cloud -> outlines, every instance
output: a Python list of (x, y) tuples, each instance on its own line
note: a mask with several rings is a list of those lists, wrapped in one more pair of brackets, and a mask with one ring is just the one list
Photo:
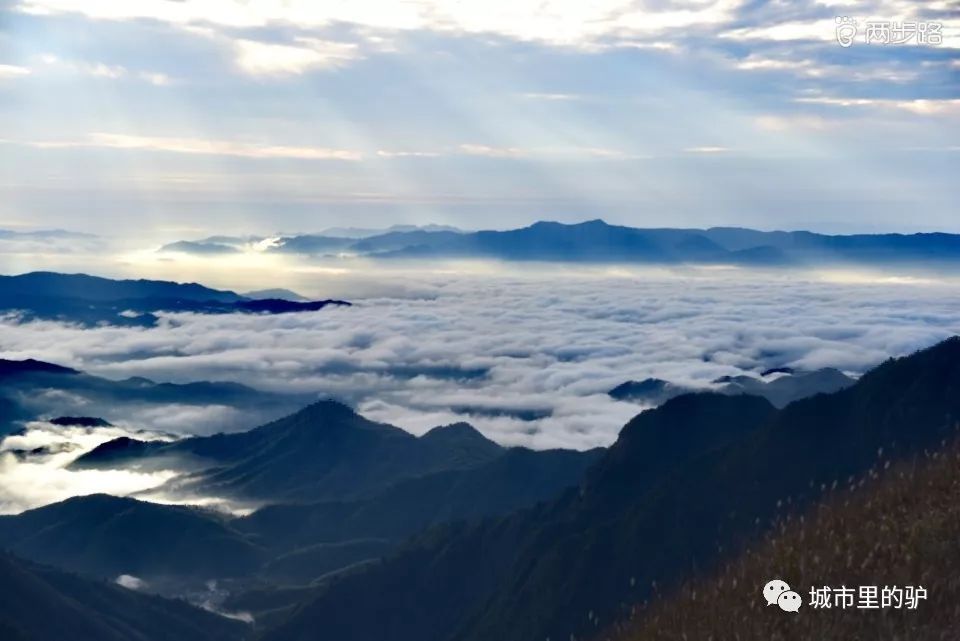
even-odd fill
[(273, 75), (300, 74), (313, 69), (334, 69), (360, 57), (358, 45), (351, 43), (338, 42), (299, 37), (292, 45), (268, 43), (242, 39), (235, 41), (237, 52), (237, 62), (240, 68), (253, 75)]
[(524, 98), (534, 100), (559, 101), (576, 101), (583, 100), (584, 96), (576, 94), (566, 93), (552, 93), (530, 92), (526, 92), (519, 95)]
[(931, 116), (949, 115), (953, 116), (960, 115), (960, 99), (912, 99), (906, 100), (871, 98), (851, 98), (816, 96), (796, 98), (796, 102), (834, 107), (851, 108), (866, 108), (905, 111), (916, 115)]
[(16, 78), (28, 75), (32, 72), (30, 69), (20, 66), (4, 64), (0, 64), (0, 80), (12, 78)]
[(7, 140), (1, 142), (26, 145), (44, 149), (84, 147), (130, 150), (140, 150), (195, 155), (227, 156), (243, 158), (260, 159), (334, 160), (347, 161), (358, 161), (362, 159), (362, 154), (356, 151), (318, 147), (291, 146), (195, 138), (144, 136), (98, 132), (88, 134), (84, 139), (76, 140), (13, 141)]
[[(157, 487), (176, 476), (176, 472), (165, 470), (140, 471), (136, 470), (72, 470), (68, 466), (77, 456), (109, 440), (122, 436), (131, 436), (137, 438), (156, 438), (141, 432), (118, 427), (89, 429), (74, 427), (59, 427), (48, 423), (38, 422), (29, 424), (23, 434), (8, 436), (0, 442), (0, 514), (8, 514), (59, 501), (74, 496), (104, 493), (128, 495)], [(23, 455), (22, 451), (37, 453)]]
[(698, 146), (684, 149), (684, 152), (688, 153), (703, 154), (715, 154), (726, 153), (732, 151), (730, 148), (721, 146)]
[[(610, 399), (605, 393), (625, 380), (659, 377), (685, 385), (708, 387), (717, 376), (754, 373), (779, 365), (807, 369), (831, 366), (857, 374), (892, 355), (904, 354), (960, 332), (960, 308), (953, 285), (938, 281), (830, 273), (757, 274), (738, 270), (720, 274), (704, 270), (678, 272), (624, 268), (613, 274), (582, 269), (550, 274), (531, 266), (526, 277), (460, 272), (394, 277), (432, 294), (418, 298), (373, 297), (355, 300), (355, 307), (279, 316), (167, 314), (157, 328), (146, 330), (111, 327), (83, 329), (54, 324), (3, 322), (4, 352), (50, 360), (118, 379), (138, 374), (162, 381), (235, 380), (261, 388), (309, 393), (347, 400), (367, 415), (421, 433), (438, 424), (467, 419), (498, 442), (539, 447), (590, 447), (612, 443), (621, 426), (641, 408)], [(177, 417), (179, 425), (206, 425), (208, 417)], [(156, 425), (159, 417), (143, 415), (144, 424)], [(388, 271), (370, 277), (389, 284)]]
[(619, 150), (599, 147), (580, 147), (576, 146), (564, 147), (533, 147), (529, 148), (492, 146), (483, 144), (465, 143), (458, 146), (459, 153), (471, 156), (479, 156), (493, 158), (542, 158), (546, 157), (565, 158), (631, 159), (640, 157)]
[(348, 24), (374, 31), (415, 30), (467, 34), (494, 34), (523, 40), (586, 48), (599, 46), (609, 39), (624, 40), (676, 30), (717, 25), (733, 20), (737, 8), (744, 4), (743, 0), (720, 0), (716, 2), (669, 0), (641, 5), (627, 0), (603, 0), (591, 3), (571, 3), (565, 0), (538, 1), (534, 0), (472, 0), (453, 3), (430, 0), (398, 3), (387, 0), (357, 0), (347, 3), (320, 3), (307, 0), (271, 0), (255, 3), (237, 1), (193, 0), (172, 3), (165, 0), (144, 0), (134, 3), (105, 0), (77, 4), (66, 0), (24, 0), (17, 6), (20, 11), (36, 15), (45, 15), (77, 13), (92, 19), (119, 21), (146, 18), (184, 27), (255, 28), (281, 24), (295, 24), (302, 28), (321, 28), (337, 24)]
[(147, 583), (141, 579), (135, 576), (125, 574), (117, 576), (114, 582), (118, 585), (127, 589), (138, 591), (142, 590), (147, 587)]

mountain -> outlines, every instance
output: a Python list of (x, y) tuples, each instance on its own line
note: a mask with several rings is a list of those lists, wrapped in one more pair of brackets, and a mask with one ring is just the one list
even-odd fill
[(313, 639), (463, 641), (584, 638), (595, 634), (658, 589), (669, 589), (688, 577), (714, 569), (722, 556), (737, 553), (766, 532), (785, 505), (797, 510), (819, 499), (829, 486), (867, 472), (881, 455), (895, 462), (937, 445), (955, 433), (960, 413), (960, 337), (905, 358), (888, 361), (840, 392), (811, 396), (778, 410), (757, 396), (702, 394), (680, 396), (640, 415), (625, 426), (618, 440), (587, 473), (580, 487), (547, 504), (478, 523), (449, 524), (416, 537), (392, 556), (318, 588), (288, 619), (263, 635), (266, 641)]
[[(232, 579), (235, 589), (258, 585), (309, 583), (346, 566), (388, 555), (406, 538), (430, 526), (453, 520), (472, 520), (503, 514), (550, 499), (579, 482), (586, 468), (598, 458), (600, 451), (534, 451), (523, 448), (502, 448), (465, 423), (437, 427), (418, 439), (395, 427), (369, 422), (339, 403), (323, 402), (247, 433), (184, 440), (176, 443), (149, 443), (127, 438), (114, 439), (76, 462), (76, 466), (112, 468), (134, 460), (141, 465), (176, 456), (213, 465), (193, 490), (216, 491), (208, 479), (236, 473), (244, 480), (237, 496), (258, 496), (291, 493), (303, 501), (263, 507), (249, 516), (236, 518), (194, 508), (154, 504), (102, 495), (79, 497), (0, 519), (0, 545), (23, 557), (97, 577), (135, 576), (174, 592), (205, 581)], [(256, 456), (265, 449), (271, 452), (265, 460)]]
[(145, 280), (116, 280), (91, 276), (84, 274), (63, 274), (51, 272), (32, 272), (15, 276), (0, 276), (0, 301), (15, 302), (16, 297), (39, 298), (81, 299), (87, 301), (113, 301), (151, 299), (230, 303), (243, 299), (234, 292), (211, 289), (195, 283), (183, 284), (165, 281)]
[(4, 378), (18, 376), (26, 374), (79, 374), (77, 370), (51, 363), (40, 361), (34, 359), (16, 360), (0, 359), (0, 377)]
[[(778, 368), (764, 372), (761, 378), (745, 375), (721, 377), (713, 381), (710, 391), (729, 395), (746, 394), (761, 396), (777, 407), (783, 407), (794, 401), (818, 394), (835, 392), (850, 386), (856, 381), (834, 368), (825, 368), (810, 372), (795, 372)], [(704, 391), (678, 385), (659, 379), (650, 378), (642, 381), (628, 381), (607, 392), (613, 399), (641, 403), (645, 405), (657, 405), (682, 394)], [(775, 374), (776, 378), (766, 379)]]
[(460, 426), (432, 432), (418, 438), (399, 428), (365, 419), (346, 406), (331, 400), (313, 404), (294, 414), (247, 432), (190, 438), (170, 443), (107, 443), (79, 458), (75, 464), (88, 467), (117, 465), (123, 462), (142, 462), (157, 457), (182, 457), (208, 468), (202, 476), (190, 482), (190, 489), (219, 495), (265, 500), (343, 500), (369, 496), (403, 479), (448, 470), (461, 469), (489, 462), (503, 453), (503, 449), (471, 428)]
[(89, 325), (103, 324), (150, 327), (157, 323), (156, 312), (188, 312), (214, 314), (243, 312), (254, 313), (286, 313), (318, 310), (330, 305), (337, 306), (350, 305), (346, 301), (328, 300), (303, 302), (274, 299), (255, 300), (246, 298), (232, 291), (216, 290), (194, 283), (185, 284), (151, 280), (115, 280), (80, 274), (64, 274), (49, 272), (34, 272), (15, 276), (0, 276), (0, 311), (16, 312), (23, 320), (40, 319), (58, 320)]
[(173, 577), (203, 580), (251, 574), (267, 559), (264, 550), (230, 527), (224, 516), (195, 508), (162, 505), (104, 495), (93, 495), (74, 498), (12, 516), (0, 516), (0, 546), (23, 558), (92, 576), (112, 579), (125, 574), (147, 579)]
[[(870, 472), (840, 486), (803, 514), (804, 519), (787, 512), (766, 539), (748, 552), (729, 558), (717, 574), (699, 576), (647, 605), (637, 604), (632, 620), (617, 621), (601, 637), (621, 641), (723, 638), (725, 631), (736, 630), (743, 639), (793, 638), (844, 641), (851, 639), (908, 639), (919, 641), (953, 638), (956, 633), (960, 598), (960, 550), (955, 542), (960, 539), (960, 501), (956, 500), (960, 480), (960, 453), (955, 439), (946, 446), (889, 468), (881, 459)], [(926, 589), (926, 599), (918, 602), (917, 611), (906, 609), (859, 613), (840, 608), (811, 610), (809, 598), (811, 587), (856, 586), (855, 604), (859, 602), (859, 586), (920, 586)], [(788, 617), (776, 606), (766, 607), (759, 589), (775, 574), (782, 578), (805, 599), (797, 618)]]
[(695, 391), (691, 388), (686, 388), (658, 378), (648, 378), (641, 381), (627, 381), (610, 390), (607, 395), (617, 400), (630, 401), (650, 405), (659, 405), (674, 397)]
[(272, 548), (297, 548), (317, 542), (376, 541), (397, 543), (427, 527), (449, 521), (458, 521), (508, 513), (556, 497), (564, 490), (577, 484), (588, 467), (599, 458), (601, 450), (582, 452), (563, 450), (534, 451), (523, 448), (510, 448), (489, 462), (477, 466), (434, 473), (402, 480), (369, 498), (352, 501), (334, 501), (306, 504), (270, 505), (233, 522), (233, 527)]
[(0, 601), (0, 637), (6, 641), (169, 641), (239, 641), (247, 636), (248, 628), (243, 624), (190, 606), (185, 603), (142, 594), (108, 583), (90, 580), (25, 561), (0, 550), (0, 583), (3, 587), (3, 597)]
[(163, 246), (157, 251), (164, 252), (177, 252), (200, 255), (216, 255), (235, 254), (241, 252), (238, 248), (230, 245), (213, 242), (177, 241)]
[(273, 288), (271, 289), (255, 290), (244, 294), (245, 297), (253, 299), (278, 299), (296, 302), (308, 302), (307, 298), (291, 290), (280, 288)]
[(433, 232), (451, 232), (464, 233), (460, 229), (451, 226), (434, 224), (420, 225), (407, 225), (397, 224), (385, 229), (357, 228), (352, 227), (340, 228), (331, 228), (324, 230), (320, 233), (321, 236), (350, 238), (355, 239), (359, 239), (396, 232), (412, 232), (416, 231)]
[(50, 419), (51, 424), (59, 426), (75, 426), (91, 428), (102, 427), (110, 427), (114, 426), (110, 422), (98, 417), (80, 416), (61, 416)]
[[(260, 422), (281, 416), (312, 400), (308, 395), (282, 394), (263, 392), (238, 383), (207, 381), (180, 384), (172, 383), (158, 383), (142, 377), (114, 380), (91, 375), (64, 366), (31, 359), (21, 361), (0, 359), (0, 435), (17, 428), (24, 421), (56, 417), (53, 424), (61, 424), (71, 417), (84, 419), (80, 414), (95, 414), (100, 420), (119, 419), (138, 414), (144, 407), (174, 404), (200, 409), (213, 405), (239, 410), (231, 420), (230, 429), (250, 428)], [(53, 389), (59, 394), (49, 394)]]
[(881, 265), (896, 262), (929, 265), (955, 264), (960, 258), (960, 235), (930, 234), (826, 235), (803, 231), (761, 231), (733, 228), (687, 229), (646, 229), (611, 225), (599, 219), (572, 224), (543, 221), (516, 230), (465, 232), (460, 230), (430, 227), (414, 228), (395, 227), (380, 233), (369, 230), (357, 235), (348, 230), (329, 230), (323, 234), (281, 237), (272, 250), (307, 255), (334, 255), (342, 252), (388, 258), (487, 258), (505, 260), (525, 260), (589, 262), (728, 264), (762, 266), (849, 264)]

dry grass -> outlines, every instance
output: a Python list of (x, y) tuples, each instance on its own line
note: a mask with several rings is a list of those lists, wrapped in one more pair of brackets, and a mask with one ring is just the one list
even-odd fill
[[(892, 466), (881, 461), (863, 478), (852, 478), (830, 490), (825, 500), (804, 516), (783, 518), (769, 538), (712, 577), (692, 582), (668, 598), (634, 608), (631, 618), (600, 637), (614, 641), (711, 641), (715, 640), (772, 641), (919, 641), (960, 639), (960, 444), (945, 446), (912, 462)], [(929, 596), (914, 610), (811, 609), (809, 591), (812, 586), (855, 587), (862, 585), (923, 585)], [(780, 577), (803, 596), (804, 605), (798, 614), (785, 613), (775, 606), (767, 607), (760, 593), (765, 582)]]

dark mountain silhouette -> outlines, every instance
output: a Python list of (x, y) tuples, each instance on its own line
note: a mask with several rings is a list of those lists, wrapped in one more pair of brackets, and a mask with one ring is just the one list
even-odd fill
[(461, 469), (489, 462), (503, 453), (503, 449), (468, 426), (461, 425), (438, 429), (418, 438), (396, 427), (367, 420), (346, 406), (335, 401), (322, 401), (309, 406), (294, 414), (247, 432), (185, 439), (171, 443), (108, 442), (79, 458), (75, 464), (90, 467), (144, 461), (156, 457), (184, 457), (208, 469), (200, 478), (191, 482), (190, 489), (218, 495), (267, 500), (348, 500), (371, 495), (403, 479), (448, 470)]
[(4, 587), (0, 602), (0, 637), (5, 641), (177, 641), (240, 641), (248, 636), (248, 626), (176, 601), (142, 594), (105, 582), (86, 579), (19, 559), (0, 550), (0, 584)]
[(275, 298), (235, 302), (233, 307), (238, 310), (253, 312), (277, 314), (294, 312), (317, 311), (329, 306), (352, 306), (348, 301), (330, 299), (321, 301), (293, 301)]
[[(515, 230), (466, 232), (435, 226), (422, 227), (396, 226), (388, 230), (363, 230), (359, 235), (346, 230), (288, 236), (279, 238), (270, 251), (311, 256), (335, 256), (343, 253), (389, 258), (490, 258), (504, 260), (540, 260), (544, 261), (724, 264), (780, 267), (807, 264), (858, 264), (881, 265), (894, 262), (936, 266), (955, 264), (960, 260), (960, 235), (937, 233), (924, 234), (828, 235), (804, 231), (761, 231), (739, 228), (682, 229), (660, 228), (648, 229), (611, 225), (599, 220), (570, 224), (543, 221)], [(195, 254), (208, 254), (233, 249), (228, 245), (207, 240), (203, 241), (183, 241), (167, 246)]]
[(29, 359), (19, 361), (15, 360), (0, 359), (0, 377), (5, 377), (36, 373), (51, 374), (79, 374), (77, 370), (46, 362)]
[(426, 527), (447, 521), (468, 520), (510, 512), (557, 496), (565, 489), (576, 485), (589, 465), (596, 461), (601, 451), (580, 452), (563, 450), (535, 451), (522, 448), (510, 448), (483, 465), (419, 476), (401, 481), (370, 498), (347, 502), (343, 501), (268, 506), (231, 523), (237, 530), (257, 536), (256, 540), (271, 548), (297, 548), (317, 542), (335, 542), (357, 540), (373, 540), (397, 543)]
[[(766, 371), (762, 376), (777, 374), (784, 375), (768, 380), (745, 375), (720, 377), (712, 382), (714, 386), (711, 391), (724, 394), (748, 394), (764, 397), (777, 407), (783, 407), (794, 401), (818, 394), (835, 392), (850, 386), (856, 381), (834, 368), (825, 368), (811, 372), (786, 372), (784, 367)], [(630, 401), (651, 405), (657, 405), (680, 395), (700, 391), (658, 379), (651, 378), (640, 381), (628, 381), (610, 390), (609, 395), (618, 400)]]
[(237, 254), (240, 250), (236, 247), (225, 244), (213, 242), (181, 241), (177, 241), (163, 246), (157, 251), (164, 252), (178, 252), (199, 255), (214, 255)]
[(205, 579), (251, 574), (268, 558), (263, 549), (229, 526), (224, 516), (196, 508), (163, 505), (104, 495), (93, 495), (74, 498), (12, 516), (0, 516), (0, 546), (24, 558), (92, 576), (112, 579), (124, 574), (145, 578), (169, 577)]
[(234, 292), (213, 289), (194, 283), (183, 284), (165, 281), (143, 280), (115, 280), (80, 274), (64, 274), (49, 272), (33, 272), (15, 276), (0, 276), (0, 310), (16, 311), (24, 319), (52, 319), (91, 325), (100, 323), (150, 327), (157, 322), (156, 312), (234, 313), (238, 312), (275, 314), (318, 310), (330, 305), (350, 305), (345, 301), (334, 300), (312, 301), (292, 301), (277, 299), (248, 299)]
[[(439, 427), (418, 438), (391, 426), (370, 422), (339, 403), (321, 401), (293, 415), (245, 433), (164, 443), (122, 438), (108, 442), (76, 462), (75, 466), (115, 467), (132, 460), (143, 466), (175, 456), (214, 466), (191, 488), (216, 492), (225, 488), (242, 497), (273, 495), (324, 498), (325, 502), (266, 506), (245, 518), (230, 518), (209, 511), (99, 495), (76, 498), (13, 516), (0, 517), (0, 544), (29, 559), (100, 577), (128, 574), (181, 586), (193, 581), (230, 578), (258, 581), (308, 582), (346, 566), (388, 554), (407, 537), (427, 527), (449, 520), (471, 520), (503, 514), (552, 498), (577, 483), (600, 452), (544, 451), (500, 447), (465, 423)], [(243, 480), (237, 487), (224, 483), (225, 478)]]
[(834, 236), (802, 231), (760, 231), (736, 228), (687, 229), (642, 229), (607, 224), (602, 219), (572, 224), (541, 222), (515, 230), (466, 232), (440, 229), (403, 229), (371, 234), (359, 239), (326, 235), (300, 235), (280, 238), (273, 251), (310, 255), (335, 255), (341, 252), (389, 258), (446, 258), (463, 257), (546, 261), (729, 264), (771, 266), (847, 263), (859, 264), (918, 263), (928, 265), (955, 264), (960, 258), (960, 234), (891, 234)]
[(113, 425), (110, 422), (98, 417), (78, 416), (61, 416), (50, 419), (50, 423), (60, 426), (100, 427), (109, 427)]
[(632, 401), (652, 405), (658, 405), (674, 397), (687, 393), (692, 393), (692, 389), (683, 387), (658, 378), (648, 378), (641, 381), (627, 381), (619, 385), (608, 392), (609, 396), (617, 400)]
[(264, 635), (266, 640), (316, 639), (460, 641), (586, 638), (594, 634), (661, 586), (667, 588), (692, 575), (713, 568), (722, 554), (735, 553), (764, 532), (782, 508), (799, 509), (820, 497), (826, 488), (870, 469), (881, 455), (895, 461), (935, 446), (955, 433), (960, 415), (960, 339), (955, 338), (906, 358), (888, 361), (846, 389), (797, 401), (780, 410), (755, 396), (684, 395), (640, 415), (624, 428), (617, 442), (587, 474), (581, 487), (552, 502), (507, 516), (470, 524), (450, 524), (418, 536), (392, 557), (324, 584), (289, 619)]
[(42, 297), (68, 299), (80, 299), (88, 301), (115, 301), (139, 299), (152, 299), (231, 303), (242, 300), (237, 293), (208, 288), (196, 283), (183, 284), (165, 281), (145, 280), (116, 280), (80, 274), (64, 274), (52, 272), (33, 272), (15, 276), (0, 276), (0, 300), (7, 301), (16, 297)]
[[(283, 415), (310, 401), (310, 396), (269, 393), (231, 382), (157, 383), (142, 377), (112, 380), (83, 373), (67, 367), (35, 360), (16, 361), (0, 360), (0, 434), (16, 428), (17, 423), (28, 420), (39, 420), (52, 415), (61, 417), (52, 422), (60, 425), (81, 411), (104, 415), (114, 419), (122, 417), (126, 409), (152, 405), (175, 404), (193, 406), (223, 405), (243, 410), (244, 414), (238, 421), (237, 429), (248, 428), (260, 421)], [(67, 393), (54, 396), (40, 393), (45, 390), (56, 390)]]
[[(956, 501), (960, 478), (960, 452), (956, 439), (945, 446), (890, 467), (882, 459), (868, 472), (828, 493), (821, 501), (801, 515), (787, 513), (764, 541), (742, 555), (728, 559), (716, 574), (697, 577), (651, 603), (637, 605), (630, 620), (619, 620), (597, 637), (623, 641), (721, 638), (732, 629), (743, 639), (816, 639), (822, 641), (846, 641), (850, 639), (905, 639), (925, 641), (954, 638), (960, 614), (960, 548), (955, 543), (960, 537), (960, 502)], [(869, 586), (879, 582), (883, 585), (924, 587), (926, 595), (915, 610), (888, 608), (883, 612), (851, 612), (849, 608), (812, 609), (808, 599), (811, 586)], [(774, 571), (805, 599), (798, 617), (786, 617), (777, 606), (767, 607), (760, 590)]]
[(277, 288), (266, 289), (251, 291), (244, 294), (245, 297), (251, 299), (278, 299), (297, 302), (308, 302), (309, 299), (289, 289)]

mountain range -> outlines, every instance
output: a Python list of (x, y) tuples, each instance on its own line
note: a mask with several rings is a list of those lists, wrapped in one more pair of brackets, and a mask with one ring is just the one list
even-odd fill
[(201, 409), (215, 406), (236, 409), (232, 430), (254, 427), (258, 422), (284, 415), (314, 399), (309, 394), (283, 394), (260, 391), (238, 383), (209, 381), (186, 383), (158, 383), (142, 377), (113, 380), (88, 374), (75, 369), (33, 359), (21, 360), (0, 359), (0, 436), (19, 429), (27, 421), (52, 419), (55, 424), (71, 416), (86, 420), (69, 424), (96, 427), (114, 420), (134, 416), (145, 409), (158, 408), (175, 404), (185, 408)]
[[(701, 264), (727, 264), (751, 266), (831, 265), (842, 264), (882, 265), (908, 263), (931, 266), (956, 265), (960, 256), (960, 235), (940, 233), (829, 235), (803, 231), (762, 231), (740, 228), (679, 229), (663, 228), (644, 229), (608, 224), (600, 219), (573, 224), (539, 222), (521, 229), (467, 232), (442, 228), (393, 229), (360, 237), (336, 234), (338, 229), (327, 233), (280, 236), (272, 241), (268, 251), (313, 256), (361, 255), (394, 259), (469, 258), (520, 261), (551, 261), (600, 263)], [(201, 254), (237, 251), (236, 246), (207, 240), (198, 242), (182, 241), (165, 246), (165, 250)]]
[[(626, 619), (637, 604), (674, 591), (688, 579), (708, 574), (742, 555), (780, 524), (890, 464), (897, 466), (943, 448), (960, 430), (960, 337), (906, 357), (889, 360), (838, 391), (810, 396), (778, 408), (765, 398), (749, 394), (687, 393), (635, 416), (606, 452), (539, 452), (498, 446), (464, 423), (437, 428), (420, 437), (365, 419), (341, 404), (324, 401), (248, 432), (182, 440), (171, 444), (126, 442), (96, 449), (75, 464), (112, 469), (161, 457), (192, 457), (198, 464), (188, 482), (193, 489), (255, 498), (268, 504), (248, 516), (229, 516), (195, 508), (150, 504), (130, 498), (85, 496), (0, 519), (0, 544), (18, 556), (77, 572), (84, 583), (131, 573), (156, 593), (169, 594), (214, 580), (230, 588), (226, 609), (249, 608), (257, 622), (251, 631), (259, 641), (328, 640), (466, 641), (597, 638), (615, 622)], [(3, 612), (0, 624), (22, 636), (17, 617)], [(89, 610), (96, 619), (115, 620), (105, 605)], [(10, 557), (14, 573), (28, 562)], [(57, 637), (35, 633), (39, 641)]]
[(248, 432), (182, 440), (172, 443), (148, 443), (118, 438), (75, 461), (74, 467), (117, 469), (125, 465), (144, 466), (161, 459), (167, 469), (175, 458), (191, 461), (191, 491), (270, 503), (247, 516), (233, 516), (204, 509), (160, 504), (103, 495), (82, 496), (10, 516), (0, 516), (0, 545), (20, 557), (104, 580), (131, 574), (160, 594), (174, 595), (197, 589), (211, 581), (231, 581), (234, 591), (291, 585), (306, 586), (336, 571), (390, 554), (407, 537), (439, 523), (500, 515), (547, 500), (576, 483), (602, 451), (542, 451), (501, 447), (464, 423), (438, 427), (417, 438), (395, 427), (366, 420), (342, 404), (324, 401)]
[(674, 398), (658, 408), (644, 412), (624, 427), (618, 440), (586, 474), (579, 487), (546, 504), (479, 523), (450, 525), (415, 538), (386, 560), (318, 589), (286, 620), (263, 635), (269, 641), (348, 638), (359, 641), (387, 638), (423, 641), (463, 641), (588, 638), (629, 613), (631, 607), (694, 574), (710, 570), (757, 539), (786, 510), (802, 510), (832, 486), (869, 470), (879, 459), (897, 461), (938, 446), (956, 433), (960, 410), (960, 339), (953, 339), (912, 356), (886, 362), (843, 391), (803, 399), (778, 410), (764, 399), (745, 395), (692, 394)]
[(628, 381), (619, 385), (608, 392), (609, 396), (618, 400), (630, 401), (648, 405), (659, 405), (676, 396), (699, 391), (709, 391), (731, 395), (746, 394), (764, 397), (776, 407), (783, 407), (794, 401), (818, 394), (835, 392), (850, 386), (856, 380), (833, 368), (824, 368), (810, 372), (796, 372), (782, 369), (766, 372), (759, 377), (744, 375), (720, 377), (712, 382), (710, 388), (706, 390), (683, 386), (660, 379), (650, 378), (639, 381)]
[(57, 320), (88, 325), (104, 324), (151, 327), (157, 323), (156, 312), (235, 313), (283, 313), (321, 310), (328, 306), (350, 306), (349, 302), (338, 300), (300, 301), (277, 298), (253, 299), (230, 291), (213, 289), (196, 283), (181, 283), (151, 280), (116, 280), (80, 274), (64, 274), (52, 272), (32, 272), (13, 276), (0, 276), (0, 312), (14, 313), (23, 320), (40, 319)]

